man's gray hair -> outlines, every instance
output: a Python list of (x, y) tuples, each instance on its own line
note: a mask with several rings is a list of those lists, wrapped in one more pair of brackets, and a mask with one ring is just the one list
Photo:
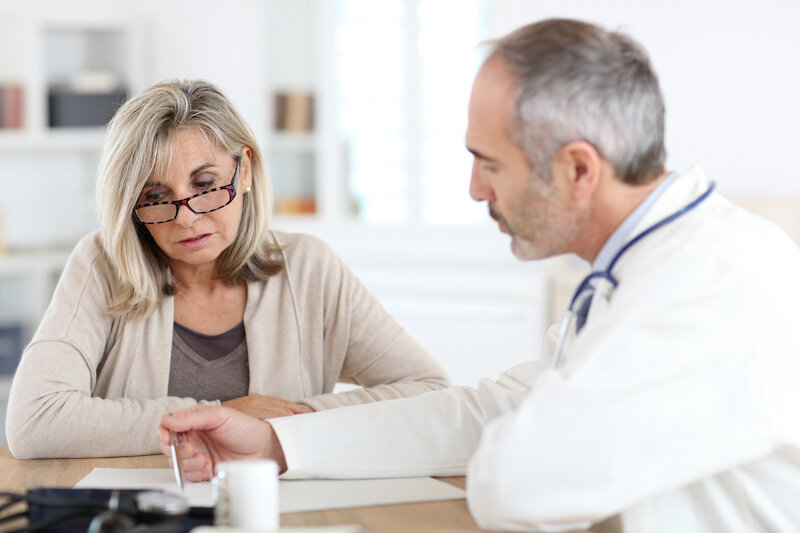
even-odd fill
[(573, 141), (585, 141), (591, 143), (605, 160), (611, 163), (622, 181), (633, 184), (644, 184), (663, 174), (666, 154), (664, 146), (664, 103), (657, 79), (646, 53), (638, 43), (621, 33), (608, 31), (591, 24), (567, 19), (550, 19), (525, 26), (500, 39), (490, 42), (490, 56), (500, 56), (505, 59), (518, 84), (516, 107), (518, 119), (511, 134), (516, 143), (524, 149), (534, 171), (539, 175), (549, 179), (551, 161), (561, 146)]

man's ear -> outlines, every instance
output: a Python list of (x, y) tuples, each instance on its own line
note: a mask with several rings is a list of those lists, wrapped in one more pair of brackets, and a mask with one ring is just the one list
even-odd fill
[(603, 161), (595, 147), (591, 143), (584, 141), (573, 141), (562, 146), (557, 152), (553, 160), (552, 170), (554, 178), (560, 181), (569, 195), (573, 200), (580, 201), (591, 197), (599, 184), (603, 168)]

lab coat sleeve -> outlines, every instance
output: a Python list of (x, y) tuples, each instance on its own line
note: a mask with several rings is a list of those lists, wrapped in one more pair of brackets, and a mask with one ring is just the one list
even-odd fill
[(468, 461), (478, 443), (484, 424), (503, 413), (515, 409), (528, 389), (528, 384), (542, 365), (532, 361), (512, 368), (495, 381), (484, 378), (476, 388), (458, 387), (426, 393), (415, 397), (377, 402), (291, 417), (270, 419), (282, 445), (288, 467), (285, 478), (366, 478), (441, 475), (464, 475)]
[(795, 377), (800, 370), (797, 361), (797, 336), (792, 322), (794, 299), (775, 307), (791, 273), (773, 273), (773, 279), (738, 274), (732, 262), (717, 263), (711, 254), (697, 254), (705, 263), (671, 263), (672, 272), (662, 274), (654, 264), (638, 266), (649, 273), (643, 285), (633, 278), (621, 284), (606, 315), (591, 318), (560, 369), (543, 372), (531, 385), (531, 392), (516, 411), (507, 413), (487, 427), (468, 471), (468, 505), (479, 526), (490, 529), (555, 531), (586, 527), (652, 497), (764, 457), (776, 446), (770, 398), (798, 399), (787, 385), (780, 394), (773, 384), (765, 385), (766, 368), (781, 368)]

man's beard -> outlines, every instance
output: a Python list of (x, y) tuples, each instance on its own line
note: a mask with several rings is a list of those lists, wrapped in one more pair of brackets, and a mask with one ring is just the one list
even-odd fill
[(566, 212), (563, 205), (556, 205), (547, 202), (554, 200), (545, 199), (541, 206), (543, 212), (531, 213), (529, 217), (517, 217), (512, 225), (498, 210), (493, 204), (489, 203), (488, 208), (490, 217), (501, 225), (501, 230), (509, 234), (511, 238), (511, 251), (519, 259), (525, 261), (543, 259), (564, 253), (568, 251), (569, 244), (578, 234), (581, 222), (575, 214)]

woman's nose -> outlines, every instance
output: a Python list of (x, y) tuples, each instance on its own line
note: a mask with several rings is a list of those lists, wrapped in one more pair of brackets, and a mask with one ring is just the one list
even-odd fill
[(178, 206), (178, 210), (176, 218), (175, 217), (174, 222), (183, 227), (191, 227), (195, 220), (197, 220), (201, 215), (194, 213), (186, 204), (182, 204)]

